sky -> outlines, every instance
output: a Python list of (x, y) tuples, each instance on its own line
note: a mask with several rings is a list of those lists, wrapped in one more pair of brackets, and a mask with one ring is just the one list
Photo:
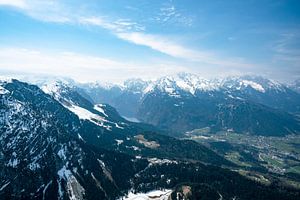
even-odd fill
[(194, 73), (206, 78), (233, 75), (252, 74), (265, 76), (280, 81), (290, 81), (300, 78), (300, 0), (294, 0), (193, 0), (80, 0), (0, 0), (0, 74), (13, 76), (24, 75), (45, 76), (45, 75), (69, 77), (81, 82), (101, 81), (110, 82), (120, 82), (129, 78), (153, 79), (161, 76), (184, 72)]

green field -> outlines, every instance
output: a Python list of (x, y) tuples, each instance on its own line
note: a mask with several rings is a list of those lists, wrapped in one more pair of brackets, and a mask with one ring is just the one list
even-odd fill
[[(197, 129), (187, 133), (185, 139), (192, 139), (209, 147), (230, 161), (240, 166), (240, 169), (244, 169), (246, 171), (263, 171), (264, 168), (268, 173), (269, 175), (282, 178), (287, 174), (291, 174), (291, 173), (300, 175), (300, 136), (294, 135), (289, 135), (285, 137), (272, 137), (256, 136), (231, 132), (209, 133), (209, 129), (205, 128), (206, 129)], [(285, 180), (292, 185), (300, 185), (300, 180), (296, 178), (294, 180), (292, 175)], [(248, 178), (253, 178), (252, 175), (247, 174)]]

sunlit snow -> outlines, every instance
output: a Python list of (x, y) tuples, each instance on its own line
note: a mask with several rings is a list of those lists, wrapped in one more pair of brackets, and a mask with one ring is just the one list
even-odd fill
[(172, 192), (172, 190), (156, 190), (146, 193), (139, 193), (135, 194), (131, 192), (129, 193), (127, 197), (123, 198), (120, 199), (125, 200), (168, 200), (170, 195)]
[(247, 87), (248, 86), (249, 86), (256, 90), (261, 92), (265, 92), (265, 90), (262, 86), (262, 85), (259, 84), (252, 81), (244, 80), (242, 80), (241, 85), (243, 85)]
[(3, 94), (1, 95), (6, 94), (10, 92), (1, 86), (0, 87), (0, 94)]
[(107, 115), (102, 107), (105, 107), (105, 105), (101, 104), (96, 104), (94, 107), (94, 109), (98, 111), (104, 115), (104, 116), (108, 117), (108, 115)]

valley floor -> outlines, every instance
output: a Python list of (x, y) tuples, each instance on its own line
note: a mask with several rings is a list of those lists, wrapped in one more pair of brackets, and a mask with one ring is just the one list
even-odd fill
[(223, 156), (227, 159), (240, 166), (240, 170), (237, 170), (243, 175), (245, 175), (252, 179), (268, 184), (269, 182), (268, 177), (278, 177), (286, 183), (299, 188), (300, 186), (300, 136), (296, 135), (290, 135), (283, 137), (270, 137), (239, 134), (232, 132), (220, 132), (215, 134), (209, 133), (209, 129), (199, 129), (188, 132), (185, 135), (185, 139), (192, 139), (209, 147)]

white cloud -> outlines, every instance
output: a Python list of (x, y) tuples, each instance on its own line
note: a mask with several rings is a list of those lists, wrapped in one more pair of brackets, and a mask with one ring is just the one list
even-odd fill
[(0, 48), (0, 72), (3, 73), (20, 75), (21, 74), (51, 75), (58, 76), (67, 76), (79, 81), (84, 82), (100, 80), (105, 81), (121, 82), (128, 78), (139, 77), (146, 79), (156, 78), (157, 76), (172, 74), (184, 71), (188, 71), (186, 68), (175, 64), (151, 63), (147, 65), (138, 63), (132, 63), (121, 61), (117, 61), (97, 56), (92, 56), (84, 55), (72, 52), (60, 52), (55, 54), (44, 52), (27, 49), (15, 48)]
[(128, 19), (120, 19), (113, 21), (106, 20), (105, 17), (94, 16), (92, 17), (78, 17), (78, 22), (81, 24), (96, 26), (112, 31), (115, 33), (125, 32), (132, 31), (144, 31), (145, 29), (145, 27), (139, 24)]
[(0, 0), (0, 5), (4, 6), (8, 6), (15, 7), (23, 9), (26, 7), (26, 3), (25, 0)]
[(129, 41), (135, 44), (147, 46), (153, 49), (169, 55), (174, 57), (187, 58), (193, 60), (194, 60), (199, 57), (209, 56), (207, 54), (203, 54), (190, 50), (179, 45), (173, 43), (162, 37), (149, 34), (147, 34), (136, 32), (131, 32), (129, 33), (118, 33), (117, 36), (122, 39)]
[(117, 28), (117, 27), (112, 24), (107, 22), (101, 17), (79, 17), (79, 22), (80, 24), (89, 25), (97, 26), (102, 27), (106, 29), (113, 30)]
[(229, 59), (221, 58), (211, 52), (207, 51), (192, 50), (181, 45), (175, 43), (161, 36), (146, 34), (139, 32), (131, 32), (129, 33), (117, 33), (117, 36), (122, 39), (131, 42), (135, 44), (146, 46), (163, 53), (174, 57), (181, 58), (185, 59), (189, 61), (194, 61), (214, 65), (219, 65), (225, 67), (250, 67), (254, 65), (245, 63), (240, 59)]

